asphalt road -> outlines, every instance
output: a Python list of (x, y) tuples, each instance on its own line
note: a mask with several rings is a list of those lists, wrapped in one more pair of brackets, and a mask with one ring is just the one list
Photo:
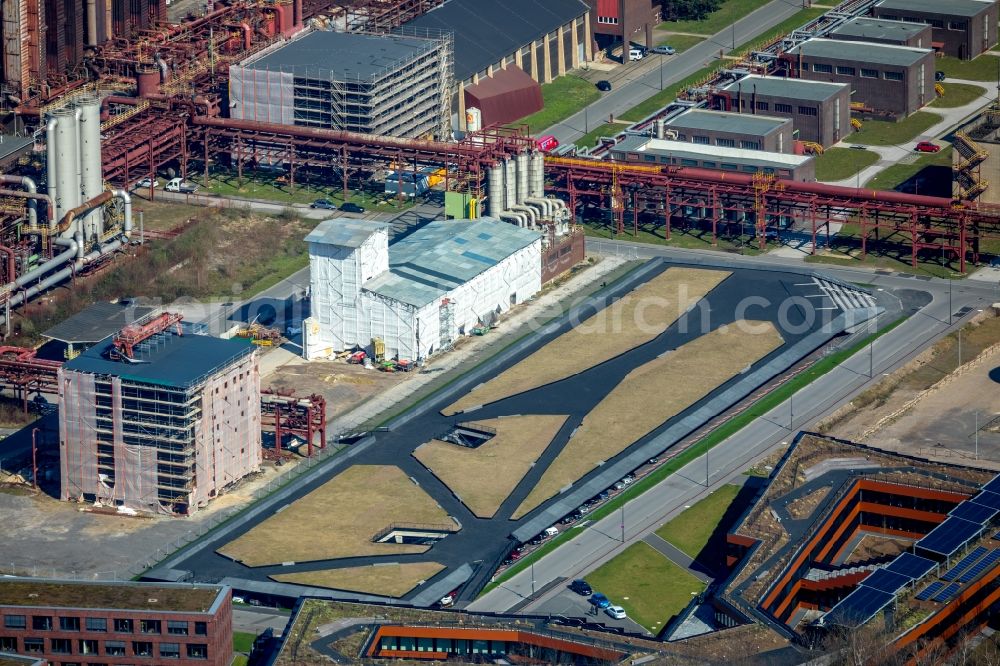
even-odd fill
[[(843, 404), (872, 380), (899, 367), (928, 344), (959, 325), (960, 319), (951, 315), (963, 308), (980, 309), (996, 300), (997, 285), (969, 281), (957, 284), (896, 274), (877, 274), (873, 272), (830, 268), (827, 272), (840, 278), (874, 285), (873, 289), (920, 290), (930, 293), (932, 301), (889, 333), (757, 420), (648, 492), (628, 503), (624, 508), (625, 544), (621, 540), (621, 516), (616, 513), (580, 531), (579, 535), (510, 580), (470, 604), (469, 610), (501, 612), (518, 606), (520, 612), (537, 612), (563, 593), (562, 585), (552, 585), (556, 580), (580, 578), (711, 491), (737, 477), (753, 461), (775, 447), (790, 441), (797, 431), (808, 429), (811, 424)], [(690, 262), (694, 253), (658, 247), (588, 240), (588, 251), (610, 254), (620, 253), (641, 258), (654, 256), (681, 257)], [(760, 267), (781, 263), (780, 258), (765, 257), (732, 257), (743, 263)], [(526, 604), (534, 590), (546, 590)]]
[[(697, 71), (719, 56), (720, 49), (727, 51), (738, 45), (748, 42), (802, 9), (802, 2), (798, 0), (775, 0), (747, 15), (731, 26), (676, 56), (663, 56), (651, 54), (642, 60), (627, 65), (636, 73), (625, 78), (627, 82), (567, 119), (547, 129), (543, 134), (553, 134), (561, 144), (572, 143), (608, 119), (612, 114), (616, 117), (665, 88)], [(662, 88), (661, 83), (661, 64), (662, 68)]]

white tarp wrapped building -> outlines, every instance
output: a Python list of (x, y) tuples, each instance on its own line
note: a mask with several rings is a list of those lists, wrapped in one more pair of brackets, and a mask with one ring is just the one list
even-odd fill
[(472, 221), (435, 221), (389, 246), (388, 225), (343, 218), (326, 220), (305, 238), (309, 244), (311, 280), (311, 317), (306, 320), (303, 331), (303, 348), (306, 359), (324, 358), (357, 347), (372, 351), (372, 339), (379, 338), (386, 344), (386, 356), (419, 361), (450, 345), (458, 336), (469, 334), (475, 326), (493, 321), (497, 315), (540, 291), (542, 234), (489, 218)]

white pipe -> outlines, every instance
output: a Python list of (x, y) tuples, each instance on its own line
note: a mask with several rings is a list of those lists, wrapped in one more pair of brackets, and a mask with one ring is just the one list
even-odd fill
[(523, 212), (526, 216), (531, 228), (535, 228), (537, 225), (537, 217), (536, 210), (531, 207), (523, 205), (515, 205), (510, 207), (510, 211)]
[(539, 205), (542, 209), (542, 216), (548, 219), (552, 219), (555, 207), (550, 199), (544, 198), (531, 197), (526, 199), (524, 203), (528, 204)]
[[(76, 242), (71, 239), (65, 238), (59, 238), (59, 245), (69, 245), (69, 249), (57, 255), (52, 259), (44, 263), (19, 277), (12, 283), (15, 288), (19, 288), (27, 284), (76, 257), (78, 252)], [(15, 305), (12, 297), (12, 305)]]
[(112, 192), (113, 197), (123, 201), (124, 213), (124, 217), (122, 233), (127, 240), (130, 237), (133, 229), (132, 212), (132, 201), (130, 195), (126, 190), (120, 189), (114, 189)]
[(501, 212), (498, 216), (500, 220), (513, 221), (519, 227), (524, 227), (526, 222), (524, 215), (520, 213), (508, 212)]
[(56, 163), (58, 159), (56, 142), (55, 138), (56, 134), (57, 118), (50, 116), (46, 124), (47, 174), (47, 193), (52, 201), (54, 210), (50, 210), (50, 215), (49, 224), (50, 228), (55, 224), (55, 220), (60, 218), (60, 211), (55, 202), (58, 201), (57, 196), (57, 186)]

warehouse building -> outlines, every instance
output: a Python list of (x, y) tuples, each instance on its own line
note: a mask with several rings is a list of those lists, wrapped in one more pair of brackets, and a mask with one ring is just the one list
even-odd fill
[(725, 112), (700, 109), (692, 109), (666, 121), (662, 138), (702, 145), (765, 151), (780, 153), (791, 153), (794, 147), (793, 134), (793, 123), (791, 119), (744, 113)]
[(996, 0), (884, 0), (873, 8), (873, 15), (878, 18), (930, 24), (932, 28), (932, 48), (947, 55), (966, 60), (970, 60), (991, 49), (997, 42), (998, 6)]
[(342, 351), (360, 347), (372, 353), (375, 338), (384, 342), (387, 357), (420, 361), (445, 348), (461, 335), (470, 334), (473, 327), (490, 323), (500, 313), (536, 294), (541, 288), (541, 256), (542, 234), (489, 218), (472, 221), (435, 221), (389, 246), (388, 225), (343, 218), (325, 220), (307, 236), (310, 258), (312, 316), (303, 323), (303, 348), (306, 359), (326, 358)]
[(233, 483), (259, 469), (261, 462), (260, 387), (257, 349), (246, 340), (224, 340), (203, 335), (185, 334), (179, 327), (179, 316), (166, 313), (139, 321), (66, 362), (58, 371), (59, 396), (61, 499), (91, 502), (138, 511), (190, 515)]
[(890, 44), (920, 48), (930, 48), (932, 44), (932, 28), (929, 24), (864, 17), (858, 17), (848, 21), (828, 34), (829, 39)]
[(718, 146), (695, 146), (687, 142), (658, 139), (640, 135), (630, 135), (612, 148), (611, 157), (615, 161), (682, 167), (693, 167), (713, 170), (754, 174), (763, 173), (783, 179), (801, 181), (815, 181), (815, 159), (808, 155), (794, 155)]
[(789, 50), (783, 57), (787, 63), (791, 75), (810, 80), (848, 84), (852, 91), (851, 100), (877, 112), (885, 112), (899, 119), (910, 115), (935, 99), (934, 74), (934, 52), (928, 48), (918, 48), (887, 44), (876, 44), (825, 39), (811, 39)]
[(307, 126), (405, 138), (444, 138), (450, 135), (450, 89), (452, 78), (452, 37), (429, 30), (407, 30), (405, 34), (382, 35), (312, 30), (265, 50), (230, 68), (230, 105), (233, 118), (265, 122)]
[(593, 57), (589, 7), (581, 0), (449, 0), (442, 5), (407, 23), (405, 27), (454, 35), (454, 79), (457, 85), (452, 109), (458, 113), (456, 126), (466, 130), (466, 101), (464, 89), (512, 65), (517, 66), (540, 84), (548, 83)]
[(6, 577), (0, 580), (0, 615), (4, 616), (0, 636), (0, 651), (46, 659), (45, 664), (130, 664), (134, 665), (175, 664), (179, 666), (229, 666), (233, 659), (231, 587), (217, 585), (121, 582), (92, 582)]
[(743, 113), (758, 113), (792, 119), (796, 140), (818, 143), (825, 147), (836, 144), (851, 132), (850, 117), (851, 87), (847, 84), (822, 82), (788, 78), (750, 75), (726, 86), (715, 94), (714, 104), (722, 110)]

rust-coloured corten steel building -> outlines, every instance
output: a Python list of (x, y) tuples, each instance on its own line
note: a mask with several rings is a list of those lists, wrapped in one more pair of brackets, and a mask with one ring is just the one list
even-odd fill
[(86, 666), (108, 665), (174, 664), (178, 666), (228, 666), (233, 658), (231, 587), (211, 585), (78, 582), (21, 578), (0, 579), (0, 651), (48, 659), (54, 664)]
[(599, 48), (605, 48), (614, 44), (635, 41), (640, 42), (652, 48), (652, 30), (659, 21), (659, 9), (653, 6), (652, 0), (585, 0), (591, 11), (591, 24), (595, 41)]
[(884, 0), (873, 8), (873, 15), (879, 18), (931, 24), (934, 49), (945, 54), (965, 60), (972, 59), (985, 52), (997, 43), (998, 7), (996, 0)]
[(847, 22), (827, 35), (831, 39), (891, 44), (921, 48), (930, 48), (932, 44), (932, 28), (930, 24), (891, 20), (868, 17), (857, 17)]
[(861, 102), (875, 111), (886, 112), (899, 119), (914, 113), (936, 97), (934, 82), (934, 52), (928, 48), (918, 48), (887, 44), (873, 44), (859, 41), (852, 42), (824, 39), (811, 39), (789, 50), (784, 56), (792, 76), (810, 80), (849, 84), (852, 91), (851, 102)]
[(543, 101), (540, 84), (514, 64), (495, 72), (493, 76), (480, 79), (479, 83), (464, 88), (465, 108), (478, 108), (481, 113), (481, 127), (497, 124), (509, 123), (542, 109)]

